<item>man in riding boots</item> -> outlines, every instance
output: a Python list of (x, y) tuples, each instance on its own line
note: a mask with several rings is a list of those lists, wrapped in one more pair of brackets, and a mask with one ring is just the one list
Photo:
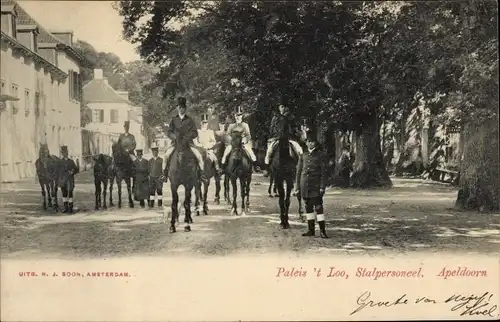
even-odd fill
[(124, 123), (124, 127), (125, 133), (120, 134), (118, 141), (118, 143), (122, 145), (125, 150), (129, 153), (132, 161), (135, 161), (136, 158), (134, 154), (134, 150), (136, 149), (136, 141), (135, 136), (129, 133), (130, 125), (130, 121), (125, 121)]
[[(279, 114), (273, 116), (271, 123), (270, 130), (270, 137), (268, 143), (265, 159), (265, 164), (268, 168), (270, 161), (271, 157), (280, 139), (288, 139), (299, 157), (303, 152), (302, 147), (295, 141), (290, 138), (296, 136), (296, 132), (295, 125), (293, 120), (289, 114), (288, 108), (285, 105), (281, 104), (279, 106)], [(269, 172), (265, 171), (264, 175), (267, 176)]]
[(150, 195), (149, 200), (149, 207), (154, 207), (156, 197), (156, 193), (158, 196), (158, 207), (162, 207), (163, 195), (162, 197), (164, 177), (163, 170), (163, 159), (158, 156), (159, 148), (155, 146), (151, 148), (153, 156), (148, 162), (149, 164), (149, 191)]
[(201, 128), (198, 132), (198, 136), (195, 140), (195, 145), (199, 146), (205, 149), (210, 160), (214, 162), (217, 173), (220, 173), (219, 163), (213, 151), (216, 142), (214, 130), (208, 129), (208, 115), (203, 115), (202, 117)]
[(166, 150), (165, 155), (165, 160), (166, 164), (165, 171), (165, 176), (167, 176), (170, 163), (170, 158), (174, 150), (175, 146), (179, 146), (188, 145), (195, 156), (197, 160), (199, 169), (198, 171), (202, 180), (206, 180), (205, 176), (203, 172), (204, 168), (204, 163), (202, 155), (196, 148), (193, 141), (198, 135), (197, 129), (194, 120), (186, 114), (186, 97), (179, 97), (177, 109), (178, 115), (173, 118), (170, 123), (167, 132), (168, 138), (172, 140), (173, 145)]
[(134, 196), (135, 200), (139, 201), (141, 207), (145, 208), (145, 199), (148, 199), (149, 195), (149, 166), (148, 161), (142, 158), (143, 154), (143, 149), (136, 149), (137, 157), (135, 164), (135, 170), (136, 168), (134, 179), (135, 186), (134, 187)]
[(62, 165), (58, 185), (61, 187), (64, 206), (63, 213), (73, 213), (73, 193), (75, 184), (74, 175), (78, 173), (79, 169), (73, 160), (68, 157), (68, 147), (64, 144), (61, 148), (61, 153), (62, 157), (61, 161)]
[(299, 191), (305, 203), (306, 214), (308, 222), (308, 231), (301, 236), (315, 236), (315, 219), (317, 220), (320, 230), (320, 238), (328, 238), (325, 226), (325, 218), (323, 206), (323, 196), (325, 192), (326, 182), (327, 178), (326, 155), (320, 148), (317, 140), (317, 136), (314, 130), (308, 130), (306, 139), (307, 151), (299, 157), (299, 161), (297, 166), (296, 183), (297, 194)]
[[(226, 132), (230, 140), (232, 132), (240, 132), (242, 135), (242, 139), (243, 147), (246, 152), (251, 159), (254, 166), (256, 166), (257, 159), (251, 147), (251, 135), (249, 127), (247, 123), (242, 121), (243, 116), (241, 109), (238, 108), (235, 114), (236, 123), (230, 124)], [(226, 163), (227, 159), (232, 149), (231, 143), (226, 144), (224, 153), (222, 159), (222, 163), (224, 167)]]

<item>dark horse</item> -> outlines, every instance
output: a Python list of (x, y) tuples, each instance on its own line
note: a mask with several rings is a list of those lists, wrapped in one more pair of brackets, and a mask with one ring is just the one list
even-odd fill
[(198, 163), (195, 156), (190, 149), (187, 143), (181, 144), (183, 145), (177, 143), (170, 157), (168, 173), (165, 173), (165, 177), (169, 179), (171, 188), (172, 198), (171, 211), (172, 211), (170, 231), (172, 233), (176, 232), (175, 224), (179, 216), (178, 201), (179, 203), (179, 196), (177, 191), (180, 185), (184, 186), (185, 193), (184, 206), (185, 212), (184, 221), (186, 225), (183, 230), (187, 232), (191, 230), (190, 225), (193, 221), (191, 214), (191, 194), (193, 189), (197, 184), (198, 180), (200, 180), (198, 172)]
[(128, 193), (129, 207), (132, 208), (134, 207), (134, 203), (132, 197), (132, 188), (131, 190), (132, 179), (134, 175), (134, 165), (129, 153), (124, 149), (122, 145), (115, 141), (112, 146), (112, 150), (114, 165), (116, 182), (118, 190), (118, 208), (121, 208), (122, 202), (121, 196), (122, 192), (121, 182), (124, 180), (126, 184)]
[(41, 189), (42, 199), (43, 197), (42, 205), (44, 210), (47, 210), (47, 203), (46, 192), (48, 195), (48, 206), (53, 208), (56, 213), (58, 210), (58, 205), (57, 196), (59, 175), (61, 170), (61, 159), (50, 154), (47, 144), (40, 144), (39, 157), (35, 163), (36, 172)]
[(232, 150), (227, 158), (227, 165), (224, 170), (227, 177), (231, 182), (233, 195), (232, 202), (232, 213), (238, 216), (236, 199), (237, 197), (237, 178), (240, 182), (241, 195), (242, 201), (241, 199), (242, 216), (248, 211), (249, 203), (249, 193), (251, 180), (253, 169), (252, 163), (250, 158), (244, 150), (242, 143), (242, 136), (240, 132), (233, 132), (231, 135)]
[[(291, 148), (291, 144), (288, 139), (280, 139), (278, 142), (278, 146), (271, 157), (270, 168), (270, 175), (274, 180), (275, 187), (277, 188), (279, 196), (280, 216), (280, 224), (283, 229), (287, 229), (290, 227), (289, 222), (289, 211), (291, 195), (296, 177), (296, 169), (298, 161), (298, 156), (294, 153), (290, 153)], [(302, 213), (301, 195), (296, 195), (299, 203), (299, 220), (304, 221)], [(286, 192), (284, 186), (286, 182)]]
[[(107, 208), (106, 201), (106, 196), (108, 184), (109, 184), (109, 205), (110, 207), (114, 206), (113, 203), (112, 193), (113, 189), (113, 182), (115, 179), (115, 171), (113, 163), (113, 159), (109, 156), (102, 154), (94, 155), (94, 165), (93, 169), (94, 173), (95, 197), (95, 210), (97, 210), (102, 206), (103, 210)], [(100, 198), (102, 193), (102, 199)]]
[[(209, 157), (207, 152), (208, 151), (201, 147), (198, 147), (198, 149), (202, 155), (204, 162), (204, 174), (207, 180), (206, 181), (198, 180), (195, 189), (195, 206), (196, 216), (200, 216), (199, 204), (200, 206), (200, 199), (203, 203), (203, 211), (204, 215), (208, 215), (208, 207), (207, 202), (208, 190), (210, 183), (210, 179), (214, 176), (216, 183), (216, 188), (217, 189), (217, 181), (218, 183), (218, 189), (220, 192), (220, 177), (216, 169), (215, 163), (220, 161), (212, 161)], [(217, 192), (219, 192), (216, 189), (216, 200), (217, 200)], [(216, 178), (219, 177), (219, 180)]]

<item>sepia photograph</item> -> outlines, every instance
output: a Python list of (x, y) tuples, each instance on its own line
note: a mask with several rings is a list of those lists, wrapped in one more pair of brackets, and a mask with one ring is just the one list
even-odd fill
[(231, 321), (473, 319), (500, 319), (500, 280), (498, 3), (491, 0), (430, 1), (237, 1), (221, 0), (95, 1), (1, 0), (0, 193), (1, 321)]

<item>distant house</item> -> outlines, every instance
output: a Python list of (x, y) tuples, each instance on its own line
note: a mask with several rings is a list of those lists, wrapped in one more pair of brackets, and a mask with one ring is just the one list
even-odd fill
[(6, 101), (0, 109), (0, 172), (2, 181), (12, 181), (35, 175), (35, 162), (38, 157), (40, 143), (48, 144), (51, 154), (60, 156), (60, 145), (67, 145), (70, 157), (81, 161), (82, 153), (81, 130), (80, 124), (81, 86), (80, 68), (86, 64), (86, 60), (73, 49), (73, 35), (71, 31), (49, 32), (38, 23), (15, 0), (1, 0), (1, 63), (0, 74), (1, 94), (16, 99)]
[[(112, 86), (110, 86), (107, 79), (103, 77), (103, 69), (94, 69), (94, 78), (83, 87), (83, 97), (85, 102), (91, 113), (91, 121), (85, 127), (86, 130), (103, 134), (116, 140), (120, 133), (124, 132), (123, 126), (125, 121), (130, 121), (130, 133), (135, 136), (137, 143), (137, 148), (147, 149), (146, 144), (146, 140), (142, 114), (142, 108), (134, 105), (128, 98), (128, 92), (115, 90)], [(111, 142), (98, 142), (99, 148), (99, 152), (110, 154), (110, 146)]]

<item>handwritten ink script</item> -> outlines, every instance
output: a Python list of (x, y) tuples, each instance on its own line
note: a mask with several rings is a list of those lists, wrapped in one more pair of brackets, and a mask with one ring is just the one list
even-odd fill
[(133, 276), (128, 272), (99, 272), (95, 271), (89, 272), (62, 271), (54, 272), (39, 272), (28, 271), (24, 272), (19, 272), (19, 277), (37, 277), (50, 278), (48, 277), (57, 278), (127, 278)]
[(397, 306), (412, 305), (447, 305), (452, 312), (457, 312), (461, 316), (486, 316), (493, 317), (498, 308), (497, 305), (491, 302), (494, 296), (494, 294), (487, 292), (480, 294), (454, 294), (442, 299), (432, 299), (430, 296), (412, 297), (407, 294), (402, 294), (393, 298), (381, 297), (376, 298), (371, 292), (367, 291), (359, 296), (356, 301), (357, 308), (349, 314), (353, 315), (363, 310), (367, 310), (371, 308), (388, 308)]

